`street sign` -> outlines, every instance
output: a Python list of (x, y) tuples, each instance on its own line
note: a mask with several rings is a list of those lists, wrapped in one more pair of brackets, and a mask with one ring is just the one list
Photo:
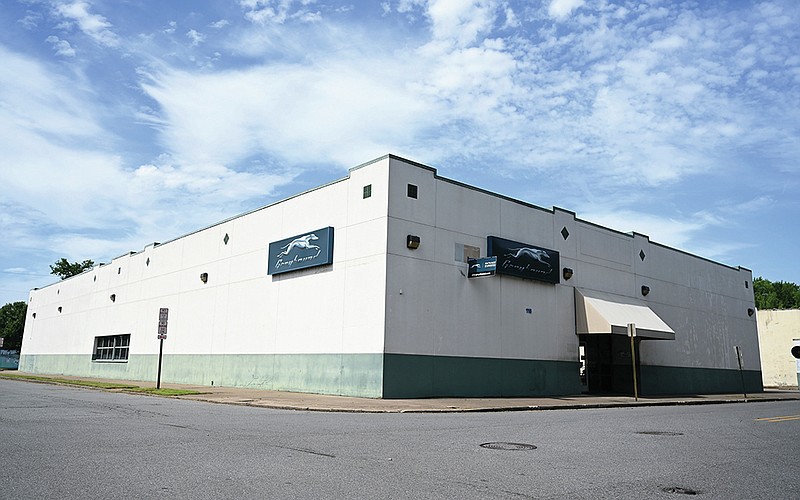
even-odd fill
[(169, 309), (167, 308), (160, 308), (159, 311), (159, 326), (166, 326), (168, 322), (168, 317)]
[(159, 311), (158, 336), (158, 339), (162, 340), (166, 339), (167, 332), (168, 318), (169, 308), (160, 308)]
[(159, 308), (159, 314), (158, 333), (157, 337), (160, 342), (158, 362), (158, 368), (156, 388), (160, 390), (163, 353), (163, 345), (164, 341), (167, 337), (167, 329), (169, 308)]

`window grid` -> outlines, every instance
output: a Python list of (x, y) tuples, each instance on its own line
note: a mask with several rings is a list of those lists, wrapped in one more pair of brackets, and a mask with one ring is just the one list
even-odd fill
[(92, 359), (96, 361), (127, 362), (129, 353), (130, 334), (116, 335), (95, 337), (95, 345)]

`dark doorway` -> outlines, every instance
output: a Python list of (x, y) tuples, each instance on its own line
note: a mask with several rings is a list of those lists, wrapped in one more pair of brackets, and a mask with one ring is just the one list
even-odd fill
[[(588, 335), (580, 335), (581, 354), (585, 359), (581, 361), (585, 371), (585, 383), (584, 390), (590, 394), (613, 394), (634, 395), (630, 338), (622, 335), (602, 334), (592, 334)], [(634, 343), (637, 375), (637, 379), (640, 379), (639, 368), (639, 338), (636, 338)]]

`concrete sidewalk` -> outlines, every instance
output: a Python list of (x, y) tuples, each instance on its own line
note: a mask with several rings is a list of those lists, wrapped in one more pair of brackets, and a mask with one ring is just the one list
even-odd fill
[[(175, 398), (225, 404), (232, 404), (280, 409), (339, 412), (397, 413), (409, 412), (418, 413), (492, 411), (522, 411), (568, 409), (711, 404), (742, 403), (793, 400), (800, 400), (800, 390), (766, 390), (762, 393), (748, 394), (746, 399), (740, 394), (688, 395), (650, 397), (639, 397), (638, 401), (629, 396), (606, 396), (580, 395), (560, 397), (520, 398), (437, 398), (415, 399), (376, 399), (276, 391), (259, 389), (162, 383), (161, 388), (183, 389), (201, 392), (201, 394), (181, 396), (168, 396)], [(103, 382), (134, 385), (142, 387), (155, 387), (155, 382), (97, 379), (59, 375), (29, 374), (14, 372), (19, 374), (46, 378)], [(124, 392), (124, 389), (103, 389), (115, 392)]]

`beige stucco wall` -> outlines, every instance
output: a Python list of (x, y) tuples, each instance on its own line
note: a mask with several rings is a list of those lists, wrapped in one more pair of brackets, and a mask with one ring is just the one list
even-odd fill
[(763, 383), (765, 387), (798, 387), (796, 359), (790, 353), (793, 343), (793, 339), (800, 339), (800, 310), (757, 310), (757, 316), (758, 332), (761, 356), (761, 362)]

